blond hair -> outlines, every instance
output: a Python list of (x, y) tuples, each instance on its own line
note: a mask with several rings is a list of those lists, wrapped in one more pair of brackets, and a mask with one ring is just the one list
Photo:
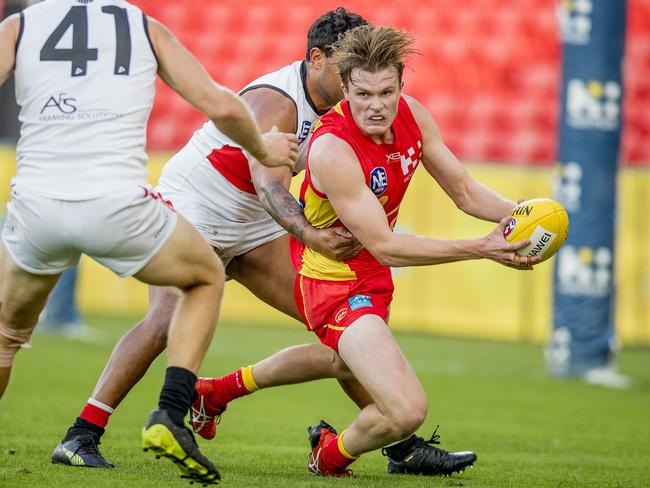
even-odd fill
[(334, 45), (334, 51), (338, 55), (337, 64), (344, 85), (349, 83), (352, 70), (358, 69), (372, 73), (391, 67), (395, 67), (401, 85), (405, 59), (418, 51), (412, 47), (415, 41), (407, 31), (384, 26), (375, 27), (370, 25), (364, 25), (347, 31)]

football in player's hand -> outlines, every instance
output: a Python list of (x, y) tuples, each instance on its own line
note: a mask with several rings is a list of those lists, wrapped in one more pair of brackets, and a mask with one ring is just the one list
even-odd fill
[(559, 202), (546, 198), (538, 198), (525, 201), (517, 205), (510, 213), (511, 220), (504, 230), (504, 238), (510, 242), (515, 242), (530, 239), (530, 244), (518, 250), (517, 253), (522, 256), (539, 256), (543, 261), (554, 255), (562, 245), (568, 236), (568, 216), (566, 210)]

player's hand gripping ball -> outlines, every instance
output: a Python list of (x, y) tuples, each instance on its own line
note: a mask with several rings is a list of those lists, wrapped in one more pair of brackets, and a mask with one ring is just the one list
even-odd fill
[(521, 256), (539, 256), (542, 262), (553, 256), (560, 248), (568, 236), (568, 216), (566, 211), (560, 203), (547, 198), (537, 198), (520, 203), (510, 213), (511, 220), (504, 230), (504, 238), (509, 242), (515, 242), (530, 239), (530, 244), (516, 251)]

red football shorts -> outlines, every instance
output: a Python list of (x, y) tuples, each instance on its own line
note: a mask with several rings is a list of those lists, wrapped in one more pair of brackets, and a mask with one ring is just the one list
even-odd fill
[(338, 342), (346, 327), (362, 316), (371, 314), (380, 316), (385, 322), (388, 318), (389, 310), (394, 288), (389, 267), (378, 273), (360, 277), (356, 280), (342, 281), (329, 281), (310, 278), (298, 274), (294, 284), (294, 291), (297, 304), (307, 328), (314, 331), (322, 343), (338, 352)]

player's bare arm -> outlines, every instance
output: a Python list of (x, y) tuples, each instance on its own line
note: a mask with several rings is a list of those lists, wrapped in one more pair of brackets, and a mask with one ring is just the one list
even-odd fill
[(15, 63), (15, 58), (16, 44), (20, 27), (20, 19), (18, 14), (14, 14), (0, 23), (0, 85), (3, 84), (13, 71)]
[[(262, 165), (253, 158), (249, 158), (249, 164), (254, 185), (264, 208), (285, 230), (313, 249), (334, 259), (341, 260), (351, 257), (359, 251), (360, 245), (350, 232), (342, 228), (318, 230), (311, 226), (304, 216), (302, 208), (289, 191), (292, 174), (288, 167), (269, 168)], [(296, 132), (296, 108), (292, 101), (273, 89), (261, 87), (247, 92), (241, 96), (249, 105), (262, 131), (274, 126), (283, 132)]]
[[(504, 218), (497, 227), (486, 237), (470, 240), (439, 240), (395, 233), (389, 227), (384, 210), (376, 197), (368, 187), (354, 151), (347, 143), (332, 135), (326, 134), (313, 141), (310, 152), (310, 167), (312, 183), (318, 190), (326, 194), (336, 213), (343, 223), (381, 264), (393, 267), (427, 265), (432, 265), (465, 260), (485, 258), (513, 267), (514, 251), (526, 245), (527, 241), (516, 243), (509, 243), (503, 239), (503, 231), (508, 220)], [(519, 265), (517, 269), (530, 269), (530, 266)]]
[(164, 25), (148, 16), (150, 37), (159, 63), (158, 72), (161, 78), (173, 89), (189, 102), (208, 116), (222, 132), (239, 144), (263, 164), (271, 167), (286, 166), (292, 169), (296, 158), (297, 142), (294, 134), (286, 134), (273, 130), (262, 136), (250, 111), (243, 101), (230, 90), (218, 84), (212, 79), (204, 68)]
[(438, 183), (454, 202), (459, 209), (468, 214), (483, 220), (498, 222), (514, 208), (515, 203), (502, 197), (498, 193), (473, 179), (467, 172), (455, 156), (447, 147), (442, 139), (439, 129), (432, 116), (422, 104), (413, 98), (405, 95), (407, 101), (422, 133), (423, 139), (423, 152), (422, 159), (423, 165), (427, 171)]

